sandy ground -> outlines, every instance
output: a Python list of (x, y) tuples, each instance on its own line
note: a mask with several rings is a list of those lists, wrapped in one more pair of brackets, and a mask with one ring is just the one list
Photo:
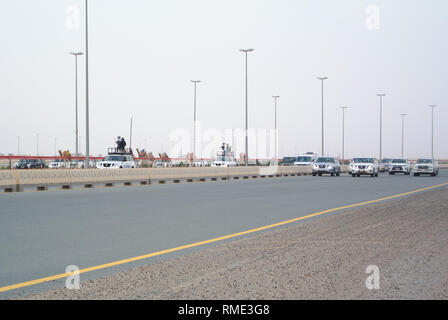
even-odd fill
[[(200, 251), (116, 273), (110, 276), (82, 282), (79, 290), (58, 289), (53, 291), (32, 295), (21, 299), (246, 299), (448, 299), (448, 187), (422, 193), (412, 196), (363, 207), (329, 214), (221, 244)], [(369, 265), (379, 266), (379, 289), (366, 289), (366, 280), (371, 274), (365, 271)]]

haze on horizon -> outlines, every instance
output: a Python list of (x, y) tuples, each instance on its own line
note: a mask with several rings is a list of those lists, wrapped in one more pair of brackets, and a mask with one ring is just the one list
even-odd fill
[[(169, 151), (171, 134), (178, 129), (193, 130), (193, 85), (190, 80), (200, 79), (198, 86), (197, 116), (203, 130), (245, 128), (245, 59), (239, 48), (255, 48), (249, 55), (249, 128), (271, 130), (274, 126), (274, 95), (278, 95), (279, 156), (292, 156), (308, 151), (321, 152), (321, 83), (316, 77), (329, 76), (325, 83), (325, 154), (340, 156), (342, 152), (342, 106), (347, 106), (345, 122), (345, 158), (360, 156), (379, 156), (379, 92), (387, 95), (383, 101), (383, 157), (398, 157), (401, 153), (401, 113), (407, 113), (405, 124), (405, 157), (413, 158), (431, 155), (431, 111), (428, 105), (436, 104), (434, 127), (434, 149), (436, 158), (448, 158), (448, 110), (448, 71), (447, 56), (448, 4), (446, 0), (419, 1), (415, 0), (189, 0), (147, 1), (89, 0), (90, 138), (90, 155), (105, 154), (117, 135), (129, 137), (129, 121), (133, 118), (132, 146), (154, 152)], [(56, 148), (75, 152), (74, 59), (68, 52), (84, 50), (84, 0), (15, 0), (0, 2), (0, 85), (1, 129), (0, 154), (17, 153), (19, 135), (21, 154), (36, 154), (36, 139), (39, 132), (39, 155), (53, 155)], [(85, 56), (79, 57), (79, 123), (81, 151), (85, 153)], [(237, 143), (237, 153), (244, 151), (242, 143)]]

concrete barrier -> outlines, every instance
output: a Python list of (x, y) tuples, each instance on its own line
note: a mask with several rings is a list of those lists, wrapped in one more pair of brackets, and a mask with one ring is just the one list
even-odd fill
[(164, 183), (169, 181), (174, 183), (187, 182), (238, 180), (257, 178), (269, 178), (285, 176), (291, 176), (307, 174), (311, 173), (311, 168), (307, 167), (292, 166), (288, 167), (278, 166), (252, 166), (246, 167), (240, 166), (238, 167), (188, 167), (166, 168), (144, 168), (100, 170), (102, 169), (42, 169), (34, 170), (24, 169), (0, 171), (0, 187), (7, 191), (22, 191), (26, 188), (33, 188), (39, 190), (47, 190), (49, 186), (61, 186), (62, 188), (69, 189), (76, 185), (87, 188), (92, 188), (98, 185), (111, 186), (118, 184), (130, 185), (135, 184)]
[(308, 175), (312, 173), (312, 169), (311, 166), (284, 166), (279, 168), (282, 168), (280, 169), (282, 176), (291, 176), (304, 175)]
[(180, 167), (176, 168), (149, 168), (149, 178), (151, 183), (163, 183), (167, 181), (172, 181), (177, 183), (183, 181), (189, 182), (198, 181), (204, 181), (208, 179), (216, 178), (217, 180), (224, 178), (228, 179), (229, 173), (229, 168), (209, 167), (187, 167), (185, 168)]
[(9, 170), (1, 170), (0, 173), (0, 188), (5, 192), (11, 192), (16, 191), (17, 181), (13, 171)]
[(18, 182), (17, 187), (17, 191), (23, 191), (27, 187), (34, 187), (38, 190), (47, 190), (48, 188), (46, 170), (35, 170), (25, 169), (23, 170), (15, 170), (16, 178)]

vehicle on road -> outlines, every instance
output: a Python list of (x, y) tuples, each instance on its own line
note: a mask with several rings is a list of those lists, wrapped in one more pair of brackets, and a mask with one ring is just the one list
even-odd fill
[(137, 166), (136, 165), (131, 155), (115, 154), (109, 154), (102, 160), (97, 163), (97, 168), (100, 169), (113, 169), (130, 168), (134, 168)]
[(390, 164), (389, 173), (389, 175), (393, 175), (396, 173), (402, 173), (406, 175), (410, 175), (411, 171), (411, 166), (409, 160), (400, 158), (398, 159), (393, 159)]
[(296, 166), (308, 166), (314, 163), (315, 161), (318, 157), (317, 155), (311, 152), (309, 152), (303, 155), (299, 155), (298, 157), (296, 157), (294, 164)]
[(15, 168), (18, 169), (27, 169), (28, 167), (28, 163), (29, 165), (30, 161), (29, 159), (20, 159), (19, 161), (15, 163)]
[(352, 177), (359, 177), (362, 175), (369, 175), (372, 177), (378, 177), (379, 173), (379, 166), (377, 160), (373, 158), (355, 158), (350, 162), (349, 167), (349, 173), (351, 173)]
[(318, 157), (312, 167), (312, 175), (314, 176), (319, 175), (317, 176), (322, 176), (322, 174), (329, 174), (332, 176), (339, 176), (341, 172), (341, 169), (339, 161), (335, 158), (331, 157)]
[(438, 162), (432, 159), (428, 158), (422, 158), (417, 160), (415, 165), (414, 166), (413, 170), (414, 172), (414, 176), (419, 176), (423, 174), (429, 174), (432, 176), (437, 176), (439, 172), (439, 169)]
[(296, 158), (297, 157), (282, 157), (284, 158), (280, 161), (280, 165), (285, 166), (293, 166), (295, 164)]
[(379, 172), (388, 172), (390, 167), (390, 163), (391, 163), (393, 159), (390, 159), (386, 158), (382, 160), (379, 166)]
[(232, 167), (237, 166), (237, 163), (235, 158), (234, 153), (231, 149), (230, 145), (224, 142), (217, 153), (217, 156), (215, 160), (209, 165), (212, 167)]
[(62, 159), (57, 159), (53, 160), (53, 161), (49, 163), (48, 168), (54, 169), (63, 168), (65, 167), (65, 161)]

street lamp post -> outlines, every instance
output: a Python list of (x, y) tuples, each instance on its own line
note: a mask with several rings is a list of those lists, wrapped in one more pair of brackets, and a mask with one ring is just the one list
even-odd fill
[(434, 108), (437, 106), (435, 105), (429, 105), (429, 106), (431, 109), (431, 154), (433, 160), (434, 158)]
[(274, 123), (275, 141), (275, 159), (276, 163), (278, 160), (277, 143), (277, 99), (281, 96), (275, 95), (277, 96), (273, 96), (274, 100), (274, 107), (275, 111), (274, 116)]
[(328, 77), (317, 77), (318, 80), (321, 80), (322, 86), (321, 94), (322, 96), (322, 100), (321, 98), (322, 104), (322, 109), (321, 114), (322, 117), (321, 122), (322, 120), (321, 127), (322, 132), (321, 135), (322, 135), (321, 140), (322, 138), (321, 147), (321, 155), (324, 156), (324, 80), (328, 79)]
[(345, 160), (345, 110), (349, 107), (345, 106), (341, 106), (343, 116), (342, 119), (342, 159)]
[(193, 136), (193, 155), (195, 159), (196, 157), (196, 111), (197, 93), (197, 84), (201, 82), (201, 80), (190, 80), (194, 85), (194, 117)]
[(241, 52), (245, 53), (245, 165), (248, 166), (248, 156), (249, 158), (248, 149), (248, 62), (248, 53), (254, 51), (254, 49), (240, 49)]
[(88, 43), (88, 0), (85, 0), (85, 51), (86, 57), (85, 61), (86, 69), (86, 162), (84, 168), (89, 168), (90, 166), (90, 159), (89, 146), (90, 148), (89, 139), (89, 61), (88, 56), (89, 58)]
[(383, 94), (382, 92), (381, 94), (377, 94), (377, 95), (380, 99), (380, 158), (380, 162), (382, 159), (382, 98), (387, 95)]
[(36, 134), (37, 138), (37, 143), (36, 147), (37, 157), (39, 154), (39, 133)]
[(403, 113), (402, 115), (401, 113), (402, 119), (402, 141), (401, 156), (403, 159), (404, 155), (404, 120), (406, 115), (407, 117), (407, 114)]
[(75, 147), (75, 153), (77, 157), (79, 153), (78, 142), (78, 56), (83, 55), (83, 53), (81, 52), (71, 52), (69, 53), (75, 57), (75, 134), (76, 138)]

